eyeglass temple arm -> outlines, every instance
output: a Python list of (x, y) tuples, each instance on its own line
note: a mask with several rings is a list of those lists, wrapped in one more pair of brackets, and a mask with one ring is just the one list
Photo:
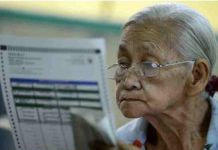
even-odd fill
[(194, 63), (196, 61), (194, 60), (188, 60), (190, 61), (177, 62), (169, 64), (167, 64), (161, 65), (160, 63), (159, 67), (166, 67), (180, 64), (189, 63)]

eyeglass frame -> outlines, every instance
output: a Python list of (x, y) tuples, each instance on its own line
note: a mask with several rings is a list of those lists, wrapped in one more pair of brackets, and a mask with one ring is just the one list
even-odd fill
[[(152, 62), (146, 61), (139, 63), (140, 64), (146, 63), (150, 63), (154, 65), (155, 66), (151, 66), (155, 69), (156, 67), (159, 71), (160, 69), (161, 68), (168, 67), (176, 65), (178, 65), (186, 63), (190, 63), (194, 64), (196, 60), (187, 60), (185, 61), (174, 62), (172, 63), (160, 64)], [(116, 66), (120, 67), (120, 64), (117, 63), (112, 65), (108, 67), (107, 66), (107, 70), (108, 70)], [(144, 72), (141, 70), (143, 73), (144, 74), (140, 76), (145, 77), (153, 77), (157, 75), (158, 74), (151, 76), (146, 76)], [(133, 68), (137, 68), (134, 66), (136, 65), (132, 66), (129, 68), (125, 68), (125, 70), (129, 71), (129, 69), (135, 67)], [(110, 78), (108, 79), (117, 80), (115, 76), (114, 78)], [(126, 76), (124, 75), (126, 74), (122, 75), (122, 77)], [(137, 73), (136, 74), (139, 76)]]

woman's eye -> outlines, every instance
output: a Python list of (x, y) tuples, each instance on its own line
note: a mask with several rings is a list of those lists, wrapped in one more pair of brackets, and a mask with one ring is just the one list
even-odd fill
[(158, 64), (154, 63), (152, 63), (150, 64), (152, 68), (157, 68), (158, 66)]
[(128, 68), (128, 64), (126, 63), (119, 63), (120, 68), (124, 69)]
[(158, 67), (158, 65), (156, 63), (146, 62), (144, 63), (142, 64), (144, 64), (144, 68), (147, 69), (154, 69)]

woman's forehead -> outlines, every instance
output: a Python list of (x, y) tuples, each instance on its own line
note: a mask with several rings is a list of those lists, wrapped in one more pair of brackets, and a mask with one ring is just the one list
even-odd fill
[(161, 49), (161, 47), (158, 47), (160, 46), (150, 41), (122, 41), (119, 46), (119, 53), (141, 53), (145, 54), (144, 53), (152, 55), (157, 55), (165, 51), (163, 50), (165, 49)]
[(140, 38), (138, 39), (142, 38), (146, 39), (147, 38), (153, 38), (157, 40), (161, 38), (161, 34), (163, 33), (163, 28), (157, 25), (153, 24), (141, 24), (137, 25), (133, 24), (134, 25), (130, 25), (126, 27), (125, 27), (122, 33), (122, 38), (127, 38), (125, 39), (131, 38), (129, 39), (134, 38)]
[(153, 29), (143, 28), (140, 26), (136, 26), (132, 27), (127, 27), (127, 28), (123, 30), (123, 33), (121, 39), (120, 47), (126, 49), (130, 49), (132, 48), (140, 50), (140, 48), (142, 48), (149, 51), (155, 49), (160, 49), (160, 47), (164, 48), (164, 44), (162, 42), (160, 35)]
[(152, 56), (154, 56), (161, 59), (165, 59), (169, 57), (172, 59), (172, 56), (176, 56), (174, 55), (179, 53), (178, 52), (174, 50), (167, 47), (166, 41), (162, 39), (161, 34), (162, 33), (158, 33), (154, 28), (151, 29), (139, 27), (133, 26), (135, 27), (127, 27), (127, 29), (124, 29), (121, 39), (118, 51), (118, 56), (124, 55), (128, 54), (130, 56), (134, 54)]
[(152, 57), (164, 62), (168, 62), (179, 57), (180, 57), (177, 51), (168, 48), (162, 44), (160, 44), (157, 42), (153, 40), (145, 40), (141, 39), (135, 40), (122, 39), (118, 49), (118, 57), (122, 57), (123, 56), (131, 58), (134, 57), (138, 57), (139, 59), (143, 59), (146, 57)]

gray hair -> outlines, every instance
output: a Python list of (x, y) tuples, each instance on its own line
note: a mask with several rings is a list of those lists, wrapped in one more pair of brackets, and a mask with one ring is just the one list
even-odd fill
[(210, 66), (210, 74), (211, 74), (215, 64), (216, 60), (217, 41), (210, 25), (207, 19), (201, 15), (201, 14), (190, 8), (181, 4), (159, 4), (144, 9), (137, 13), (129, 19), (129, 21), (125, 24), (123, 29), (131, 25), (141, 25), (153, 23), (158, 24), (162, 27), (162, 30), (167, 30), (162, 34), (167, 34), (167, 31), (169, 31), (168, 35), (172, 38), (166, 38), (168, 45), (166, 45), (178, 51), (187, 59), (191, 59), (193, 60), (199, 58), (203, 58), (207, 60)]

